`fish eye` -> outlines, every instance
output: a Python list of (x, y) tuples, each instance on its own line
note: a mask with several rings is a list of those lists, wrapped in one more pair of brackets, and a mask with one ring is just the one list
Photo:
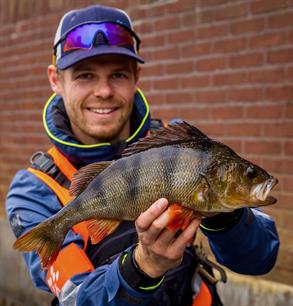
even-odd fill
[(247, 178), (252, 179), (256, 177), (257, 176), (257, 172), (255, 168), (251, 166), (250, 166), (246, 169), (245, 173), (246, 177), (249, 177)]

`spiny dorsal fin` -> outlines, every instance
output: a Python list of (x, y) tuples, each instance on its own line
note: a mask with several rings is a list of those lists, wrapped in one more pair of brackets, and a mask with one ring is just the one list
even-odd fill
[(150, 135), (134, 143), (125, 149), (122, 154), (122, 158), (128, 156), (153, 148), (183, 143), (192, 141), (197, 142), (201, 142), (210, 138), (200, 131), (200, 130), (184, 121), (183, 122), (177, 123), (175, 125), (164, 127)]
[(111, 162), (96, 162), (98, 163), (93, 163), (83, 167), (75, 174), (74, 174), (72, 182), (70, 188), (70, 194), (76, 196), (80, 194), (88, 185), (94, 178), (111, 164)]

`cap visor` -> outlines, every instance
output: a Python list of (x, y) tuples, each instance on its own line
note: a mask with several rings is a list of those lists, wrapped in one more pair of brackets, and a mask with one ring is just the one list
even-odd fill
[(69, 53), (63, 56), (61, 59), (57, 60), (57, 67), (61, 70), (62, 70), (66, 69), (75, 64), (81, 61), (92, 57), (106, 55), (119, 55), (131, 57), (141, 63), (144, 63), (144, 60), (129, 49), (121, 47), (99, 46), (100, 47), (95, 47), (89, 50), (76, 50)]

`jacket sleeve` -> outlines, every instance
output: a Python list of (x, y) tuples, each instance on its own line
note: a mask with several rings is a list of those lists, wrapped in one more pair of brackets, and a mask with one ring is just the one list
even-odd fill
[(233, 271), (241, 274), (258, 275), (268, 273), (273, 267), (277, 257), (279, 246), (279, 240), (275, 224), (272, 218), (258, 209), (244, 208), (240, 220), (229, 229), (224, 231), (214, 232), (203, 230), (203, 232), (208, 238), (210, 246), (218, 262), (224, 265)]
[[(118, 259), (109, 265), (104, 265), (95, 269), (94, 271), (75, 275), (65, 283), (61, 290), (57, 292), (58, 298), (61, 305), (65, 306), (80, 305), (78, 306), (121, 305), (136, 305), (138, 302), (142, 305), (149, 305), (151, 298), (151, 294), (146, 294), (137, 292), (130, 287), (124, 280), (119, 271)], [(7, 215), (12, 229), (17, 238), (47, 218), (58, 212), (61, 207), (57, 197), (48, 186), (47, 186), (31, 173), (25, 170), (21, 170), (15, 176), (11, 184), (7, 195), (6, 204)], [(34, 284), (41, 289), (46, 291), (50, 291), (46, 282), (47, 271), (42, 270), (39, 257), (35, 252), (23, 253), (25, 261)], [(72, 231), (69, 231), (64, 242), (63, 247), (72, 243), (82, 248), (83, 242), (80, 236)]]

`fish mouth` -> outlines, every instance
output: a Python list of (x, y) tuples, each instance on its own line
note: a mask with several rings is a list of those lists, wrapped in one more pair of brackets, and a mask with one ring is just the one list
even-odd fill
[(263, 183), (257, 184), (257, 185), (253, 187), (251, 194), (253, 199), (260, 205), (260, 204), (265, 205), (269, 205), (273, 204), (277, 202), (277, 199), (269, 195), (270, 192), (278, 182), (279, 181), (275, 178), (271, 177)]

